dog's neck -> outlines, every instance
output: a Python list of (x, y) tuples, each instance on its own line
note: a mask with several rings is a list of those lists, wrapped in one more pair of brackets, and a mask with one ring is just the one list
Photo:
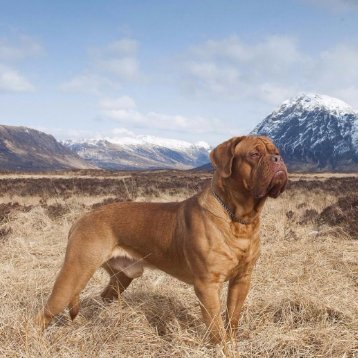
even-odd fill
[(248, 190), (235, 190), (235, 185), (240, 185), (240, 183), (233, 183), (231, 179), (230, 185), (227, 185), (226, 179), (221, 177), (215, 172), (211, 184), (211, 190), (213, 195), (230, 217), (232, 221), (236, 221), (242, 224), (251, 224), (258, 219), (266, 198), (256, 199)]

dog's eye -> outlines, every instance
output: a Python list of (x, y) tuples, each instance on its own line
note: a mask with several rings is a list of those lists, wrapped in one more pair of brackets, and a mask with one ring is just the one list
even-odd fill
[(254, 158), (258, 158), (260, 155), (260, 153), (258, 152), (251, 152), (249, 153), (250, 157)]

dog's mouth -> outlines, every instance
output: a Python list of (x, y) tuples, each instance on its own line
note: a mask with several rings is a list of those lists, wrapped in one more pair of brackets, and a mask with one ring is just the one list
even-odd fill
[(287, 172), (283, 170), (278, 170), (273, 176), (267, 191), (267, 194), (269, 197), (276, 198), (284, 191), (287, 183)]
[(261, 165), (259, 165), (253, 173), (253, 181), (256, 185), (252, 189), (255, 199), (261, 199), (268, 196), (268, 197), (277, 198), (285, 189), (287, 184), (288, 178), (287, 168), (282, 160), (277, 161), (267, 160), (268, 161), (263, 161)]

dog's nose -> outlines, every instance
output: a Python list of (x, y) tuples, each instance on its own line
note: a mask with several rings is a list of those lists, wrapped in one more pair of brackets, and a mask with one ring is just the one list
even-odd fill
[(278, 163), (283, 161), (281, 156), (279, 155), (271, 155), (271, 161), (276, 162), (274, 163)]

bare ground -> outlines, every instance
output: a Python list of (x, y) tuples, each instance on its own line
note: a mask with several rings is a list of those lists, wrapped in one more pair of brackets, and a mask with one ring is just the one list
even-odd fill
[[(65, 312), (42, 336), (33, 328), (32, 316), (48, 297), (64, 256), (68, 231), (73, 221), (82, 213), (99, 204), (119, 200), (147, 200), (158, 201), (181, 200), (193, 194), (209, 181), (210, 173), (169, 172), (163, 171), (155, 173), (111, 174), (90, 172), (51, 176), (22, 177), (7, 174), (0, 177), (0, 287), (0, 357), (223, 357), (225, 353), (232, 357), (257, 357), (358, 357), (358, 279), (357, 176), (293, 176), (288, 189), (278, 200), (268, 200), (262, 219), (262, 253), (254, 274), (251, 291), (245, 305), (237, 340), (224, 347), (213, 347), (208, 344), (206, 330), (200, 316), (199, 304), (191, 287), (158, 271), (147, 271), (142, 278), (135, 280), (118, 302), (103, 304), (99, 294), (109, 280), (105, 272), (98, 271), (82, 294), (80, 315), (72, 323)], [(221, 296), (224, 305), (226, 292), (225, 287)]]

